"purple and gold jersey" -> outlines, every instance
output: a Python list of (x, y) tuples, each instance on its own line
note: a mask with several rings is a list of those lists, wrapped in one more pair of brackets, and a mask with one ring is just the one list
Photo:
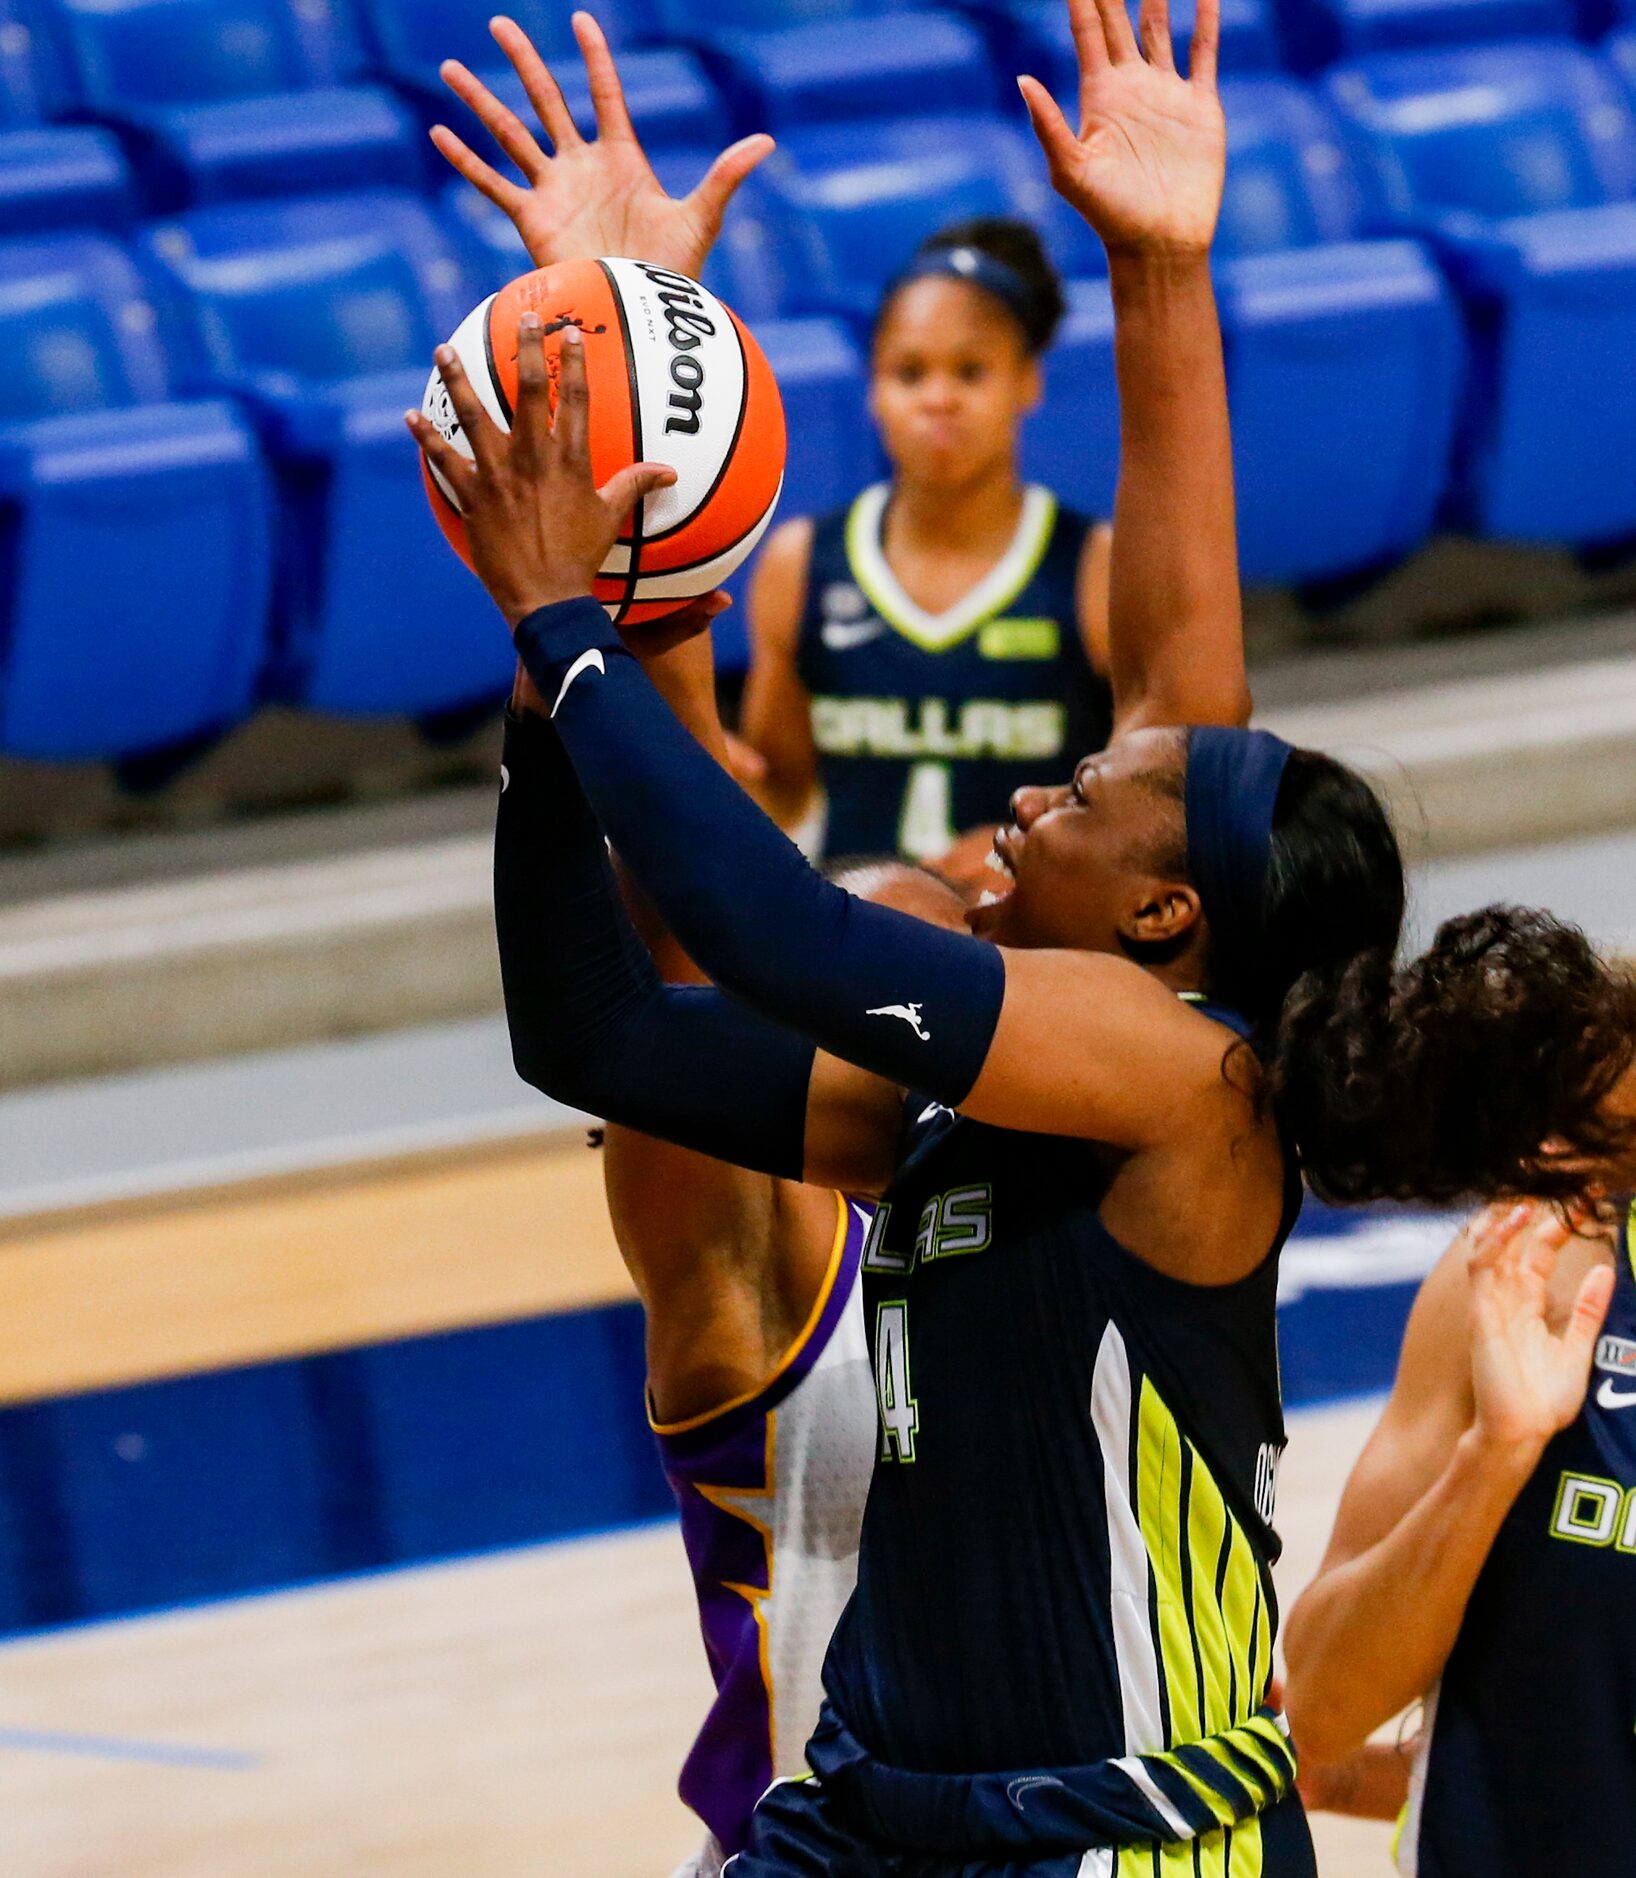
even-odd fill
[(807, 1324), (770, 1381), (755, 1394), (690, 1422), (655, 1428), (667, 1477), (678, 1503), (716, 1698), (680, 1776), (680, 1796), (703, 1819), (726, 1857), (744, 1849), (752, 1808), (776, 1778), (805, 1772), (804, 1751), (819, 1716), (822, 1664), (834, 1627), (855, 1585), (860, 1527), (879, 1435), (857, 1274), (873, 1210), (837, 1195), (836, 1233), (829, 1266)]

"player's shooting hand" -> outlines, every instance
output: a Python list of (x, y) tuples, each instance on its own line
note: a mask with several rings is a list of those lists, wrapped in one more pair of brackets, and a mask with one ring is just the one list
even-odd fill
[(1033, 77), (1018, 80), (1048, 162), (1054, 187), (1097, 230), (1112, 257), (1127, 251), (1172, 256), (1201, 256), (1209, 250), (1219, 213), (1226, 165), (1225, 123), (1216, 84), (1220, 0), (1198, 0), (1188, 77), (1177, 73), (1172, 45), (1168, 0), (1142, 0), (1139, 43), (1123, 0), (1069, 0), (1080, 69), (1080, 129), (1077, 136), (1049, 92)]
[(477, 572), (512, 628), (544, 605), (592, 594), (594, 580), (638, 501), (675, 481), (673, 469), (647, 462), (623, 469), (599, 491), (593, 479), (590, 450), (589, 397), (583, 343), (572, 325), (563, 332), (559, 354), (556, 421), (552, 422), (552, 389), (538, 314), (525, 313), (519, 323), (518, 394), (511, 433), (503, 432), (485, 412), (452, 346), (439, 347), (435, 359), (473, 456), (469, 459), (420, 412), (405, 413), (407, 425), (427, 456), (457, 496)]
[(434, 126), (431, 139), (450, 164), (513, 221), (535, 266), (615, 255), (644, 259), (697, 278), (720, 231), (723, 215), (738, 186), (775, 146), (765, 134), (744, 138), (722, 153), (690, 196), (673, 200), (660, 185), (633, 129), (615, 62), (601, 28), (588, 13), (578, 12), (572, 23), (587, 68), (598, 130), (595, 142), (583, 139), (550, 71), (523, 29), (505, 16), (493, 20), (490, 31), (515, 70), (555, 153), (548, 157), (532, 130), (459, 61), (445, 61), (440, 73), (448, 87), (471, 109), (524, 177), (522, 186), (502, 175), (445, 125)]
[(1577, 1418), (1583, 1405), (1598, 1337), (1614, 1290), (1612, 1265), (1597, 1264), (1584, 1277), (1564, 1327), (1553, 1329), (1548, 1308), (1549, 1283), (1574, 1230), (1554, 1211), (1537, 1204), (1490, 1208), (1471, 1229), (1468, 1268), (1471, 1296), (1472, 1371), (1476, 1410), (1474, 1433), (1495, 1450), (1536, 1456), (1553, 1435)]

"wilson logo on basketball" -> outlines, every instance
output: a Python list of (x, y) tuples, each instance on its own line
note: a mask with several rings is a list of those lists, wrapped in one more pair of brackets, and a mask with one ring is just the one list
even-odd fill
[(668, 340), (673, 353), (668, 372), (675, 388), (667, 400), (672, 411), (665, 424), (666, 434), (697, 435), (700, 429), (705, 373), (702, 361), (695, 356), (704, 340), (716, 337), (717, 328), (707, 312), (694, 283), (685, 277), (644, 264), (639, 271), (659, 289), (658, 299), (664, 310)]

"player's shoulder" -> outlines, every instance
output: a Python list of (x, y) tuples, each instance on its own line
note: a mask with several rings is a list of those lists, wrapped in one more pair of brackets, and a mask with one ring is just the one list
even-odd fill
[(1055, 543), (1081, 544), (1100, 525), (1101, 517), (1066, 500), (1049, 484), (1030, 484), (1029, 493), (1042, 506), (1048, 504)]

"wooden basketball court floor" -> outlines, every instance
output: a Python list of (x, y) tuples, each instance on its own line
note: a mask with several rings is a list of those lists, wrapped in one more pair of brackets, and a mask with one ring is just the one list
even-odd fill
[[(7, 1878), (261, 1878), (374, 1873), (410, 1878), (664, 1878), (698, 1835), (673, 1793), (676, 1771), (709, 1690), (678, 1537), (667, 1525), (39, 1636), (0, 1646), (0, 1871)], [(561, 1136), (18, 1221), (0, 1231), (0, 1400), (13, 1401), (555, 1309), (625, 1294), (603, 1212), (597, 1158)], [(1370, 1421), (1370, 1408), (1348, 1407), (1298, 1417), (1281, 1493), (1288, 1589), (1305, 1582), (1322, 1544), (1338, 1487)], [(1367, 1878), (1388, 1871), (1383, 1829), (1320, 1821), (1324, 1878)], [(540, 1220), (551, 1220), (556, 1256), (540, 1257)]]

